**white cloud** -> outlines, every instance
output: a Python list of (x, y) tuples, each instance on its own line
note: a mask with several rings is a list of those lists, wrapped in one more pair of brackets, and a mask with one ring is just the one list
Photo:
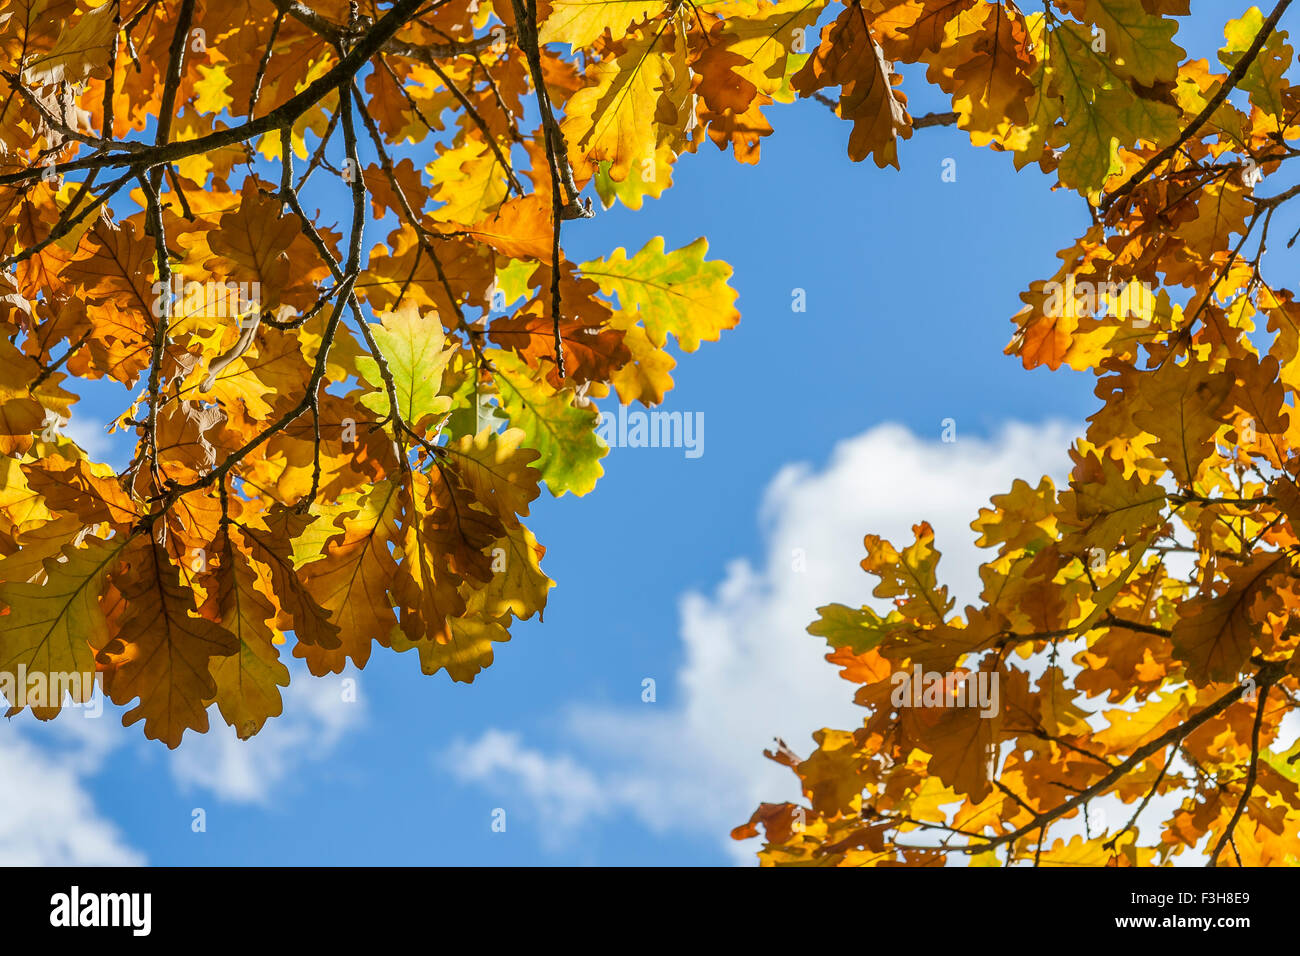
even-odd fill
[[(801, 756), (813, 748), (809, 734), (824, 726), (857, 727), (864, 713), (851, 703), (852, 689), (824, 659), (827, 645), (804, 630), (821, 604), (868, 604), (874, 580), (860, 569), (865, 533), (882, 534), (900, 547), (912, 540), (911, 525), (927, 519), (935, 529), (942, 579), (961, 603), (977, 598), (981, 555), (969, 525), (990, 496), (1007, 491), (1016, 476), (1034, 482), (1045, 473), (1060, 482), (1069, 470), (1068, 448), (1077, 431), (1057, 422), (1038, 426), (1011, 424), (990, 441), (964, 438), (952, 444), (923, 440), (899, 425), (881, 425), (838, 445), (824, 470), (800, 463), (782, 468), (769, 485), (759, 514), (767, 549), (760, 567), (742, 558), (729, 564), (725, 579), (712, 595), (686, 593), (681, 603), (684, 663), (677, 677), (681, 706), (642, 705), (638, 708), (578, 707), (568, 713), (568, 731), (587, 761), (528, 748), (518, 735), (489, 731), (473, 743), (459, 743), (444, 759), (456, 777), (525, 798), (551, 826), (570, 825), (623, 808), (655, 831), (682, 830), (720, 841), (736, 859), (750, 860), (757, 844), (730, 842), (726, 832), (746, 819), (759, 802), (797, 798), (795, 776), (760, 754), (779, 735)], [(807, 569), (794, 570), (800, 554)]]
[(106, 429), (106, 424), (100, 421), (92, 414), (85, 413), (75, 405), (71, 418), (63, 428), (63, 433), (80, 447), (91, 460), (124, 465), (130, 458), (133, 442), (122, 433), (110, 435)]
[[(105, 721), (84, 719), (74, 712), (36, 730), (26, 714), (10, 722), (0, 735), (0, 861), (0, 866), (68, 866), (143, 865), (145, 856), (125, 843), (114, 824), (99, 815), (86, 780), (98, 771), (109, 751), (116, 745), (112, 727)], [(40, 732), (42, 747), (28, 737)]]
[(520, 734), (489, 730), (474, 743), (455, 742), (442, 757), (445, 768), (464, 780), (488, 781), (508, 776), (514, 778), (516, 785), (511, 789), (526, 795), (530, 812), (550, 824), (541, 831), (544, 843), (556, 846), (579, 825), (595, 816), (604, 816), (621, 802), (609, 790), (610, 782), (598, 779), (597, 775), (567, 755), (552, 756), (525, 747)]
[[(39, 725), (26, 713), (0, 728), (0, 866), (51, 866), (144, 865), (146, 856), (127, 844), (116, 826), (99, 814), (89, 784), (112, 751), (127, 741), (110, 708), (103, 710), (105, 719), (90, 720), (73, 711), (52, 722)], [(198, 786), (232, 802), (266, 804), (274, 788), (306, 763), (327, 758), (345, 733), (364, 719), (364, 703), (344, 701), (341, 677), (316, 678), (294, 665), (292, 685), (284, 690), (285, 714), (271, 721), (251, 741), (240, 741), (212, 708), (213, 727), (207, 735), (187, 735), (184, 746), (168, 755), (172, 774), (183, 791)], [(136, 746), (157, 749), (157, 742), (138, 740)]]
[(183, 791), (196, 786), (234, 803), (269, 804), (273, 789), (305, 763), (326, 759), (346, 732), (359, 724), (364, 716), (364, 701), (345, 699), (343, 680), (359, 680), (355, 676), (315, 678), (300, 666), (291, 666), (291, 684), (281, 692), (284, 700), (282, 716), (270, 719), (250, 740), (240, 740), (213, 707), (210, 717), (213, 725), (207, 734), (187, 736), (183, 745), (169, 755), (171, 772)]

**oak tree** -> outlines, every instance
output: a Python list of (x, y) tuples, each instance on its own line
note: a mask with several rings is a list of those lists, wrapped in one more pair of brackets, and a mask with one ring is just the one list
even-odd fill
[[(986, 550), (978, 602), (959, 611), (945, 586), (933, 530), (922, 522), (907, 543), (866, 536), (862, 568), (874, 578), (874, 603), (824, 606), (809, 631), (823, 640), (866, 714), (862, 727), (820, 730), (806, 758), (783, 743), (767, 754), (797, 774), (806, 803), (763, 804), (734, 837), (765, 836), (761, 862), (773, 865), (1040, 865), (1142, 866), (1201, 860), (1213, 865), (1294, 865), (1300, 856), (1300, 748), (1282, 722), (1300, 705), (1300, 414), (1300, 310), (1286, 276), (1263, 267), (1265, 250), (1296, 239), (1275, 232), (1300, 188), (1287, 182), (1299, 135), (1300, 95), (1287, 77), (1295, 53), (1281, 24), (1290, 0), (1227, 21), (1216, 62), (1191, 58), (1174, 41), (1187, 0), (1056, 0), (1031, 11), (1012, 3), (878, 0), (846, 4), (792, 84), (800, 94), (839, 85), (838, 112), (853, 121), (849, 155), (892, 164), (909, 129), (898, 64), (925, 64), (925, 79), (950, 95), (955, 122), (972, 140), (1049, 174), (1046, 184), (1078, 193), (1088, 217), (1053, 275), (1029, 282), (1008, 349), (1027, 369), (1068, 367), (1093, 373), (1098, 404), (1072, 449), (1068, 485), (1028, 475), (989, 503), (970, 525)], [(972, 706), (979, 689), (998, 687), (997, 707)]]
[[(522, 521), (544, 486), (554, 496), (587, 494), (602, 474), (597, 399), (658, 405), (673, 385), (671, 348), (690, 353), (739, 321), (728, 265), (708, 258), (704, 239), (670, 250), (660, 239), (583, 263), (565, 257), (561, 233), (597, 213), (591, 198), (635, 208), (670, 185), (674, 161), (711, 139), (748, 163), (757, 159), (763, 105), (789, 96), (789, 33), (815, 20), (817, 5), (545, 0), (320, 0), (0, 0), (0, 570), (0, 692), (44, 720), (102, 688), (148, 736), (175, 748), (187, 730), (208, 731), (210, 705), (245, 738), (281, 712), (288, 649), (316, 676), (365, 665), (376, 645), (409, 655), (425, 673), (472, 681), (517, 620), (541, 614), (553, 583), (539, 565), (545, 550)], [(124, 469), (96, 461), (64, 431), (83, 381), (112, 380), (132, 396), (106, 416), (135, 449)]]

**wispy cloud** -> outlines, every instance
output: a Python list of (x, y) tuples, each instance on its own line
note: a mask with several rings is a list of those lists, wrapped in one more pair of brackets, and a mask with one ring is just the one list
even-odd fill
[(242, 741), (214, 710), (210, 715), (214, 725), (206, 735), (187, 735), (184, 744), (169, 756), (171, 772), (183, 792), (198, 787), (230, 802), (269, 805), (276, 787), (306, 764), (328, 758), (346, 733), (361, 724), (365, 716), (364, 698), (349, 699), (344, 681), (353, 677), (314, 677), (299, 665), (291, 666), (291, 685), (283, 690), (284, 708), (282, 715), (268, 721), (256, 736)]
[(128, 844), (116, 826), (99, 812), (88, 784), (120, 739), (108, 721), (86, 719), (75, 713), (37, 727), (26, 713), (0, 730), (0, 780), (5, 781), (0, 824), (0, 866), (68, 866), (143, 865), (146, 857)]

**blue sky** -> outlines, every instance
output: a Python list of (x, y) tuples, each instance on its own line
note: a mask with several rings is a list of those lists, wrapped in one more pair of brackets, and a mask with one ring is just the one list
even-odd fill
[[(847, 161), (848, 126), (814, 101), (768, 110), (775, 129), (752, 168), (708, 145), (675, 165), (673, 188), (635, 213), (620, 206), (565, 228), (566, 254), (580, 262), (663, 235), (670, 250), (707, 235), (710, 256), (732, 264), (741, 325), (679, 361), (665, 409), (705, 414), (704, 455), (688, 460), (681, 449), (613, 449), (592, 495), (538, 499), (530, 525), (548, 549), (543, 567), (556, 582), (544, 622), (523, 622), (472, 686), (422, 676), (414, 656), (380, 651), (356, 679), (358, 701), (343, 702), (339, 677), (317, 680), (295, 670), (284, 716), (247, 744), (220, 727), (172, 752), (119, 725), (116, 707), (101, 720), (13, 721), (0, 738), (0, 777), (16, 782), (0, 829), (0, 860), (182, 864), (730, 864), (753, 854), (726, 837), (760, 799), (790, 799), (792, 777), (759, 753), (774, 734), (806, 754), (813, 729), (852, 722), (851, 690), (821, 658), (825, 646), (802, 631), (820, 603), (866, 601), (871, 581), (855, 567), (867, 531), (900, 536), (915, 520), (931, 519), (962, 597), (973, 597), (969, 523), (980, 503), (1019, 475), (1064, 474), (1068, 441), (1095, 407), (1090, 374), (1025, 370), (1003, 352), (1022, 288), (1055, 272), (1057, 254), (1086, 222), (1083, 203), (1033, 168), (1017, 175), (1008, 156), (974, 148), (956, 128), (923, 129), (899, 146), (902, 172)], [(914, 115), (945, 107), (909, 75)], [(76, 435), (93, 434), (102, 405), (77, 410)], [(939, 442), (945, 418), (956, 419), (957, 442)], [(956, 182), (940, 179), (944, 158), (956, 159)], [(807, 311), (791, 311), (794, 289), (806, 290)], [(645, 678), (656, 681), (656, 701), (641, 701)], [(491, 829), (496, 808), (506, 810), (506, 832)], [(194, 809), (204, 810), (206, 832), (193, 832)]]

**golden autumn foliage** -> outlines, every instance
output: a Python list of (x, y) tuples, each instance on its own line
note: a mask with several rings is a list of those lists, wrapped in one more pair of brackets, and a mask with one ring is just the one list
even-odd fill
[[(281, 712), (288, 651), (317, 676), (365, 665), (376, 645), (409, 655), (425, 673), (472, 681), (517, 620), (541, 614), (553, 583), (541, 567), (544, 549), (523, 522), (539, 494), (589, 493), (602, 473), (596, 398), (657, 405), (672, 387), (670, 343), (689, 353), (739, 322), (728, 265), (708, 258), (705, 239), (671, 250), (660, 240), (583, 263), (564, 256), (560, 226), (593, 216), (590, 184), (606, 207), (662, 194), (677, 158), (712, 137), (752, 162), (759, 148), (746, 128), (784, 87), (794, 61), (770, 38), (821, 9), (742, 3), (735, 18), (675, 3), (400, 0), (390, 3), (181, 0), (0, 0), (0, 649), (1, 688), (15, 713), (28, 706), (42, 720), (90, 697), (96, 682), (148, 736), (175, 748), (187, 730), (208, 731), (210, 705), (245, 738)], [(95, 461), (64, 431), (85, 380), (115, 381), (132, 395), (125, 408), (95, 411), (135, 447), (125, 470)]]
[[(383, 4), (321, 0), (0, 0), (0, 673), (98, 674), (107, 694), (168, 747), (208, 727), (210, 705), (245, 738), (281, 712), (288, 648), (316, 676), (366, 664), (375, 646), (411, 654), (425, 673), (472, 681), (517, 620), (541, 614), (551, 585), (525, 518), (539, 494), (588, 493), (602, 474), (596, 398), (656, 405), (672, 387), (670, 343), (689, 353), (738, 323), (729, 269), (700, 240), (672, 250), (660, 240), (578, 264), (565, 257), (562, 234), (617, 203), (636, 209), (671, 186), (675, 161), (707, 144), (758, 163), (773, 104), (817, 98), (844, 119), (848, 157), (898, 167), (900, 139), (947, 124), (1081, 197), (1091, 224), (1061, 254), (1058, 272), (1028, 286), (1009, 349), (1027, 368), (1091, 370), (1100, 404), (1073, 450), (1069, 486), (1019, 480), (972, 524), (988, 554), (979, 606), (954, 607), (928, 525), (900, 546), (868, 535), (864, 564), (881, 604), (825, 607), (813, 627), (868, 714), (860, 729), (819, 731), (807, 759), (782, 746), (771, 755), (797, 773), (808, 805), (764, 804), (735, 836), (765, 835), (765, 864), (933, 864), (1152, 865), (1202, 853), (1216, 864), (1295, 864), (1300, 853), (1300, 762), (1281, 729), (1300, 689), (1300, 491), (1294, 394), (1300, 386), (1300, 306), (1261, 262), (1275, 218), (1300, 188), (1284, 184), (1300, 132), (1284, 16), (1291, 0), (1227, 21), (1217, 62), (1190, 58), (1175, 40), (1188, 0), (1050, 0), (1036, 9), (990, 0), (396, 0)], [(133, 396), (113, 424), (135, 447), (125, 470), (95, 461), (60, 428), (76, 411), (78, 380), (113, 380)], [(955, 674), (930, 707), (895, 704), (899, 675)], [(951, 113), (911, 115), (903, 71), (951, 100)], [(999, 687), (997, 713), (948, 703), (965, 685)], [(1096, 799), (1119, 801), (1130, 811), (1097, 833), (1084, 814)], [(67, 698), (9, 701), (51, 719)]]
[[(1227, 21), (1217, 64), (1189, 57), (1174, 41), (1187, 0), (1057, 0), (1029, 13), (1010, 3), (877, 0), (847, 5), (791, 85), (800, 92), (840, 83), (839, 111), (854, 122), (849, 154), (891, 164), (909, 125), (895, 64), (925, 63), (925, 78), (951, 96), (955, 122), (975, 143), (1011, 153), (1017, 168), (1033, 163), (1086, 202), (1091, 225), (1060, 253), (1057, 273), (1028, 285), (1008, 349), (1028, 369), (1069, 367), (1094, 373), (1099, 404), (1072, 450), (1069, 484), (1019, 479), (971, 524), (986, 552), (979, 603), (958, 610), (946, 589), (931, 527), (918, 524), (912, 541), (893, 544), (868, 534), (863, 569), (874, 578), (874, 604), (825, 606), (809, 631), (822, 639), (867, 716), (858, 729), (822, 729), (806, 758), (784, 743), (767, 754), (797, 774), (806, 803), (763, 804), (734, 837), (764, 836), (764, 865), (931, 865), (1143, 866), (1185, 862), (1248, 866), (1300, 864), (1300, 746), (1293, 746), (1300, 679), (1300, 438), (1300, 313), (1291, 290), (1262, 264), (1288, 202), (1300, 192), (1286, 174), (1300, 138), (1300, 95), (1287, 78), (1294, 54), (1282, 24), (1290, 0)], [(1215, 16), (1218, 8), (1204, 4), (1192, 16)]]

